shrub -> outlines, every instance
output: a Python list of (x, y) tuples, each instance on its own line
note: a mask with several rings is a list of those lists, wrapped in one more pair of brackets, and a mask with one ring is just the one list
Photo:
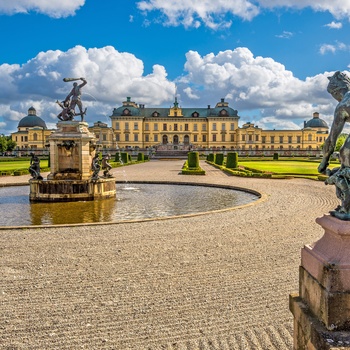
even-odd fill
[(182, 173), (184, 175), (205, 175), (205, 171), (201, 168), (199, 166), (194, 168), (195, 167), (189, 167), (188, 159), (184, 164), (182, 168), (181, 174)]
[(120, 162), (120, 154), (118, 151), (115, 155), (114, 160), (116, 162)]
[(279, 158), (279, 154), (278, 153), (274, 153), (273, 156), (273, 160), (278, 160)]
[(224, 160), (224, 154), (222, 153), (217, 153), (215, 157), (215, 164), (220, 165), (222, 165)]
[(207, 161), (211, 162), (215, 162), (215, 154), (211, 153), (207, 155)]
[(141, 151), (139, 154), (138, 152), (137, 161), (143, 162), (144, 160), (144, 155)]
[(129, 154), (127, 152), (123, 152), (119, 155), (121, 155), (121, 162), (125, 164), (127, 164), (129, 161)]
[(189, 152), (188, 155), (188, 167), (191, 168), (199, 168), (199, 153), (197, 152)]
[(227, 154), (226, 167), (227, 168), (237, 168), (238, 166), (238, 153), (236, 152), (231, 152)]

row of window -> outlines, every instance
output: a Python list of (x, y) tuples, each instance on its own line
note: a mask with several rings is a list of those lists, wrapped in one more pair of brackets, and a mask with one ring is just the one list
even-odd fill
[[(212, 142), (226, 142), (229, 140), (231, 142), (235, 142), (235, 135), (231, 133), (228, 139), (225, 134), (218, 135), (213, 134), (212, 137)], [(200, 137), (197, 135), (192, 135), (193, 142), (207, 142), (207, 135), (201, 135)], [(133, 134), (133, 142), (139, 142), (139, 134)], [(131, 141), (129, 134), (124, 134), (124, 141), (126, 142)], [(153, 135), (153, 142), (160, 142), (159, 135)], [(116, 133), (116, 141), (119, 142), (121, 141), (121, 135)], [(145, 137), (145, 142), (150, 142), (150, 135), (146, 134)], [(266, 135), (261, 137), (262, 144), (266, 144)], [(301, 143), (301, 136), (296, 136), (296, 143)], [(274, 136), (271, 136), (270, 143), (273, 144), (275, 143)], [(288, 136), (288, 143), (292, 144), (292, 136)], [(248, 141), (253, 141), (252, 135), (248, 135)], [(259, 135), (255, 135), (255, 141), (259, 142)], [(283, 143), (284, 139), (282, 135), (279, 139), (280, 143)], [(246, 140), (246, 135), (242, 135), (242, 141), (245, 142)], [(310, 134), (307, 141), (312, 141), (312, 135)], [(173, 137), (178, 139), (177, 134)], [(282, 147), (284, 146), (279, 146)]]
[[(284, 148), (281, 144), (280, 146), (275, 148), (274, 144), (269, 147), (261, 147), (261, 150), (267, 150), (265, 149), (276, 150), (286, 150), (284, 149), (291, 150), (301, 150), (301, 146), (299, 145), (295, 147), (289, 145), (288, 148)], [(251, 150), (256, 149), (254, 150), (258, 150), (260, 149), (258, 145), (257, 145), (253, 148), (254, 147), (250, 145), (248, 149)], [(237, 149), (246, 150), (247, 150), (246, 146), (244, 145), (240, 146), (242, 147), (237, 147)], [(313, 150), (311, 149), (313, 149), (311, 145), (307, 145), (305, 149)]]
[[(161, 142), (159, 135), (153, 135), (153, 142), (157, 143)], [(124, 135), (124, 140), (122, 141), (128, 142), (132, 141), (131, 140), (129, 133)], [(133, 134), (133, 142), (138, 142), (139, 140), (139, 135), (137, 134)], [(169, 141), (174, 143), (178, 143), (178, 137), (176, 134), (171, 141), (169, 139)], [(121, 142), (121, 136), (120, 134), (116, 134), (116, 142)], [(193, 142), (198, 142), (199, 140), (198, 135), (193, 135)], [(203, 142), (207, 142), (207, 138), (206, 135), (202, 135), (201, 140)], [(150, 135), (145, 135), (145, 142), (150, 142)], [(189, 136), (187, 135), (186, 134), (185, 138), (188, 143), (189, 140)], [(166, 139), (168, 140), (167, 136)]]
[[(162, 126), (162, 130), (165, 131), (189, 131), (189, 124), (185, 123), (184, 125), (175, 123), (171, 124), (163, 123)], [(129, 122), (125, 122), (124, 125), (124, 130), (130, 130), (130, 126)], [(159, 128), (159, 127), (158, 123), (154, 123), (153, 126), (153, 130), (158, 132)], [(136, 122), (133, 125), (133, 130), (139, 130), (139, 124), (140, 123)], [(204, 124), (201, 124), (201, 130), (203, 131), (207, 131), (207, 124), (202, 123)], [(193, 131), (197, 131), (199, 130), (198, 125), (199, 124), (194, 123), (193, 126)], [(222, 122), (220, 131), (225, 131), (226, 129), (226, 124)], [(115, 122), (115, 129), (117, 130), (121, 130), (119, 122)], [(149, 123), (145, 123), (145, 131), (150, 131), (150, 125)], [(212, 131), (217, 131), (217, 124), (213, 122), (212, 127)], [(235, 130), (235, 124), (231, 122), (230, 127), (231, 131)]]
[[(250, 142), (254, 141), (259, 142), (259, 135), (255, 135), (250, 134), (246, 135), (241, 135), (241, 141), (246, 142), (246, 141)], [(285, 136), (279, 136), (278, 141), (279, 139), (279, 143), (283, 143), (287, 140), (287, 143), (293, 143), (293, 136), (287, 136), (285, 139)], [(277, 136), (269, 136), (269, 143), (273, 144), (276, 143)], [(263, 143), (267, 143), (267, 136), (261, 136), (261, 142)], [(296, 143), (301, 143), (301, 136), (296, 136)], [(308, 136), (308, 141), (312, 141), (312, 136), (310, 133)]]
[[(130, 109), (126, 108), (122, 111), (122, 115), (125, 116), (131, 116), (132, 114)], [(228, 114), (228, 112), (224, 109), (223, 109), (217, 114), (220, 116), (227, 116)], [(160, 113), (156, 111), (155, 110), (152, 114), (152, 117), (160, 117)], [(191, 115), (192, 117), (197, 118), (199, 117), (199, 113), (195, 111)], [(176, 111), (174, 111), (173, 114), (176, 118), (178, 116), (178, 112)]]
[[(28, 142), (28, 136), (21, 136), (21, 142)], [(15, 140), (17, 142), (18, 142), (18, 138), (16, 135)], [(34, 141), (36, 141), (36, 138), (34, 138)]]
[[(203, 134), (200, 138), (198, 135), (192, 135), (194, 144), (195, 143), (200, 142), (206, 143), (204, 142), (207, 142), (207, 136)], [(139, 140), (139, 135), (137, 134), (133, 134), (133, 139), (132, 141), (129, 134), (125, 134), (124, 137), (124, 141), (127, 142), (138, 142)], [(218, 140), (217, 135), (212, 135), (212, 142), (226, 142), (226, 138), (225, 135), (221, 135), (221, 140)], [(153, 142), (157, 143), (162, 142), (164, 143), (164, 135), (162, 141), (159, 136), (160, 135), (153, 135)], [(178, 137), (179, 136), (175, 135), (172, 140), (168, 140), (167, 136), (166, 138), (167, 142), (170, 141), (168, 142), (178, 143)], [(145, 135), (145, 142), (151, 142), (150, 137), (150, 135)], [(120, 134), (116, 134), (116, 141), (120, 143), (121, 139)], [(299, 145), (294, 148), (293, 146), (289, 145), (289, 149), (299, 149), (302, 147)], [(230, 141), (234, 143), (234, 135), (230, 135)], [(284, 149), (284, 148), (281, 144), (280, 146), (276, 148), (277, 149)], [(243, 144), (240, 148), (244, 149), (247, 147)], [(275, 149), (275, 147), (274, 145), (271, 145), (270, 149)], [(255, 149), (259, 149), (259, 145), (255, 145)], [(186, 134), (186, 139), (189, 143), (189, 138)], [(254, 148), (250, 144), (249, 149), (250, 149)], [(300, 138), (298, 142), (299, 144), (300, 142)], [(309, 148), (313, 148), (310, 145)]]

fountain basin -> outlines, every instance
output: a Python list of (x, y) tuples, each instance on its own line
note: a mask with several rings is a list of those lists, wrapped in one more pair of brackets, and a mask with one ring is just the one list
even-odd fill
[(57, 202), (80, 201), (86, 201), (106, 198), (115, 197), (116, 193), (115, 178), (100, 178), (96, 180), (30, 180), (30, 193), (29, 195), (30, 201), (41, 202)]
[(0, 209), (3, 214), (0, 218), (0, 227), (7, 228), (12, 226), (17, 227), (40, 225), (44, 226), (51, 225), (61, 225), (101, 223), (116, 223), (130, 221), (139, 221), (190, 215), (200, 215), (209, 211), (228, 210), (256, 203), (262, 196), (256, 192), (231, 186), (218, 186), (210, 184), (178, 183), (144, 183), (127, 183), (117, 183), (117, 196), (101, 200), (66, 202), (30, 202), (28, 196), (29, 186), (0, 187)]

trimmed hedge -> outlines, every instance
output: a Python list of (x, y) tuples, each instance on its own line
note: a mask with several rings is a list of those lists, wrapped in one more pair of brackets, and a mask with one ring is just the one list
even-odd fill
[(138, 153), (137, 157), (137, 161), (143, 162), (145, 158), (143, 153), (141, 152), (139, 153)]
[(211, 162), (215, 162), (215, 154), (213, 153), (211, 153), (207, 155), (207, 161)]
[(236, 152), (231, 152), (227, 154), (226, 167), (227, 168), (233, 169), (238, 167), (238, 153)]
[(188, 155), (188, 168), (199, 168), (199, 153), (197, 152), (189, 152)]
[(205, 175), (205, 170), (204, 170), (198, 166), (198, 167), (195, 168), (193, 167), (190, 168), (188, 165), (188, 159), (184, 164), (182, 168), (181, 174), (186, 175)]
[(120, 160), (123, 164), (127, 164), (129, 161), (129, 154), (126, 152), (121, 152), (121, 155), (120, 153), (121, 158)]
[(273, 156), (273, 160), (278, 160), (279, 158), (279, 154), (278, 153), (274, 153)]
[(217, 153), (215, 157), (215, 164), (219, 165), (223, 165), (224, 158), (224, 154), (222, 153)]

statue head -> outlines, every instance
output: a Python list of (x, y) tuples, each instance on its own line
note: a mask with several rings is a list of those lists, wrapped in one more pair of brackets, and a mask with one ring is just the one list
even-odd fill
[(329, 83), (327, 87), (327, 90), (336, 100), (341, 101), (344, 95), (344, 93), (350, 90), (350, 79), (345, 73), (338, 71), (337, 71), (330, 77), (328, 77), (329, 81)]

